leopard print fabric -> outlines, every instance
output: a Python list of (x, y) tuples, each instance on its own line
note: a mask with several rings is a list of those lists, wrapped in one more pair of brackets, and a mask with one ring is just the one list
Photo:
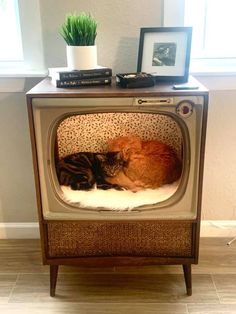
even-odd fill
[(158, 140), (169, 145), (181, 156), (182, 136), (180, 128), (176, 122), (169, 116), (159, 114), (141, 113), (99, 113), (95, 114), (90, 114), (74, 115), (64, 119), (59, 125), (57, 130), (58, 148), (58, 156), (61, 158), (73, 153), (80, 152), (106, 152), (106, 144), (108, 140), (120, 136), (137, 135), (144, 140)]

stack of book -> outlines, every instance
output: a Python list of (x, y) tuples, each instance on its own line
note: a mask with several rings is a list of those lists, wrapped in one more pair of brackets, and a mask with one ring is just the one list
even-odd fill
[(48, 71), (48, 75), (51, 79), (51, 83), (55, 86), (59, 88), (67, 88), (84, 86), (107, 85), (111, 84), (112, 73), (112, 69), (107, 67), (99, 66), (95, 69), (83, 70), (71, 70), (65, 67), (49, 68)]

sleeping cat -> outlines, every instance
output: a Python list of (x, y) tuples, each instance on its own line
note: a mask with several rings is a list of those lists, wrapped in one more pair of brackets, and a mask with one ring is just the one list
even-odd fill
[(64, 185), (69, 186), (74, 190), (89, 190), (93, 187), (96, 182), (97, 188), (106, 189), (114, 188), (120, 190), (122, 188), (116, 184), (112, 184), (107, 181), (106, 182), (106, 178), (113, 177), (123, 168), (124, 162), (122, 158), (121, 153), (113, 152), (103, 153), (83, 152), (79, 152), (67, 156), (59, 160), (59, 161), (56, 165), (56, 170), (58, 178), (60, 185)]
[[(157, 188), (163, 185), (172, 183), (180, 178), (182, 170), (182, 164), (174, 150), (169, 146), (159, 141), (155, 140), (143, 141), (137, 136), (126, 136), (120, 137), (108, 141), (108, 151), (117, 151), (122, 152), (123, 157), (126, 162), (126, 164), (123, 169), (124, 175), (129, 178), (135, 187), (130, 188), (134, 191), (147, 188)], [(115, 175), (112, 179), (112, 183), (123, 186), (121, 178)]]

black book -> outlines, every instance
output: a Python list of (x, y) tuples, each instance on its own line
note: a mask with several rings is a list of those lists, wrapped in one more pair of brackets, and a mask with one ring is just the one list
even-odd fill
[(58, 68), (49, 68), (48, 71), (48, 76), (52, 78), (54, 80), (62, 80), (83, 79), (97, 78), (104, 77), (111, 77), (112, 75), (112, 69), (107, 67), (99, 66), (98, 67), (94, 69), (82, 70), (70, 70), (66, 67), (62, 68), (56, 67)]
[(106, 85), (110, 85), (111, 83), (111, 77), (99, 77), (101, 78), (96, 78), (80, 79), (62, 80), (54, 80), (52, 79), (51, 81), (53, 85), (59, 88), (67, 88), (76, 87), (87, 86)]

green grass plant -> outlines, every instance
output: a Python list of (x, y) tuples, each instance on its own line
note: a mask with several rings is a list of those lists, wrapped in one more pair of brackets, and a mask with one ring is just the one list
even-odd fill
[(83, 12), (83, 13), (79, 14), (75, 13), (73, 14), (69, 14), (66, 16), (64, 24), (61, 27), (59, 32), (69, 46), (91, 46), (95, 44), (95, 39), (97, 34), (96, 29), (97, 31), (97, 23), (95, 19), (89, 14), (87, 14)]

